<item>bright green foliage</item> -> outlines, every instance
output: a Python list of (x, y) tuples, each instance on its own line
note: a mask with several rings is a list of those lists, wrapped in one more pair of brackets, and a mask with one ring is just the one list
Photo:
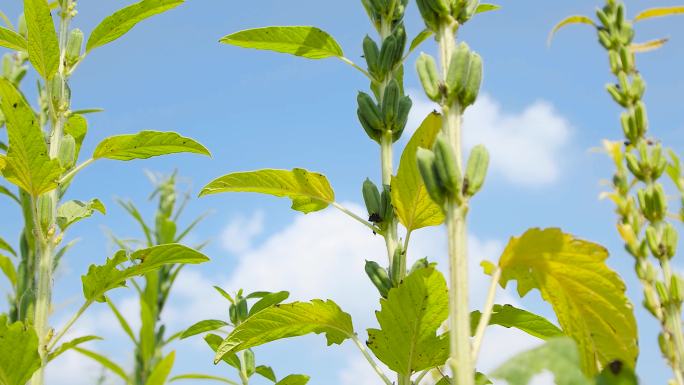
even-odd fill
[(274, 26), (241, 31), (223, 37), (220, 41), (223, 43), (246, 48), (250, 48), (280, 52), (311, 59), (320, 59), (332, 57), (343, 57), (343, 51), (337, 42), (327, 33), (315, 27), (307, 26)]
[[(87, 274), (82, 277), (84, 297), (89, 301), (106, 302), (103, 295), (109, 290), (123, 286), (127, 279), (150, 272), (162, 266), (181, 263), (190, 264), (196, 264), (208, 261), (208, 257), (197, 251), (178, 244), (166, 244), (136, 251), (129, 255), (125, 250), (118, 251), (113, 257), (107, 260), (106, 264), (101, 266), (91, 265)], [(140, 262), (123, 269), (118, 268), (127, 261)]]
[(531, 350), (517, 355), (493, 372), (489, 377), (504, 380), (510, 385), (526, 385), (537, 375), (547, 371), (553, 373), (556, 385), (590, 385), (594, 383), (585, 377), (581, 369), (580, 358), (576, 344), (572, 339), (565, 337), (549, 339), (543, 346)]
[(40, 358), (38, 354), (38, 338), (33, 327), (27, 326), (20, 322), (8, 324), (8, 320), (6, 315), (0, 315), (0, 385), (25, 385), (32, 375), (40, 366)]
[(78, 114), (74, 114), (68, 117), (64, 130), (64, 133), (73, 137), (75, 144), (75, 158), (77, 158), (80, 153), (81, 147), (87, 133), (88, 129), (88, 125), (87, 121), (83, 115)]
[(531, 289), (538, 289), (544, 299), (552, 305), (565, 334), (575, 339), (578, 344), (584, 370), (593, 377), (598, 371), (597, 360), (602, 366), (618, 359), (630, 365), (635, 364), (638, 353), (636, 324), (632, 306), (625, 294), (625, 285), (618, 275), (605, 264), (608, 254), (607, 250), (597, 244), (577, 239), (556, 229), (531, 229), (519, 238), (512, 238), (500, 258), (499, 265), (502, 271), (501, 282), (502, 288), (511, 280), (516, 280), (519, 294), (524, 297)]
[(428, 29), (425, 29), (419, 33), (412, 41), (409, 47), (409, 53), (413, 52), (416, 48), (417, 48), (425, 41), (434, 35), (434, 34), (435, 33)]
[(15, 256), (16, 256), (16, 252), (15, 251), (4, 239), (0, 238), (0, 250), (4, 250), (10, 253)]
[(78, 347), (74, 347), (73, 349), (81, 354), (90, 358), (94, 360), (109, 370), (113, 373), (119, 376), (128, 385), (132, 384), (130, 380), (124, 369), (123, 369), (115, 363), (102, 355), (92, 351)]
[[(546, 319), (540, 316), (525, 310), (519, 309), (511, 305), (494, 305), (489, 323), (489, 325), (497, 325), (509, 328), (515, 328), (525, 332), (535, 337), (545, 340), (555, 337), (564, 336), (563, 332), (555, 325)], [(471, 313), (471, 331), (475, 331), (482, 315), (478, 310)]]
[(381, 310), (376, 314), (381, 329), (368, 329), (369, 339), (367, 344), (376, 356), (392, 370), (403, 375), (409, 375), (421, 370), (443, 365), (449, 356), (449, 343), (448, 334), (437, 335), (438, 330), (447, 318), (449, 301), (447, 284), (442, 274), (433, 267), (429, 267), (416, 270), (406, 277), (398, 287), (390, 290), (387, 299), (381, 299)]
[(292, 209), (305, 213), (315, 212), (327, 208), (335, 199), (334, 192), (327, 179), (324, 175), (295, 167), (292, 171), (269, 169), (247, 172), (228, 174), (213, 181), (202, 189), (200, 196), (228, 192), (252, 192), (266, 194), (281, 197), (289, 197), (292, 201)]
[(97, 340), (102, 340), (102, 338), (95, 336), (90, 335), (76, 338), (70, 341), (66, 342), (62, 344), (56, 349), (49, 353), (48, 360), (51, 361), (59, 356), (63, 353), (71, 349), (73, 349), (82, 344), (90, 341)]
[(307, 384), (310, 378), (309, 376), (297, 374), (293, 374), (287, 376), (281, 380), (276, 383), (276, 385), (303, 385)]
[(213, 331), (229, 325), (228, 323), (220, 320), (203, 320), (193, 325), (187, 329), (183, 332), (180, 338), (183, 339), (192, 336), (210, 331)]
[(497, 10), (501, 8), (501, 6), (495, 4), (491, 4), (481, 3), (483, 4), (479, 4), (476, 10), (476, 14), (488, 12)]
[(309, 302), (296, 302), (288, 304), (275, 305), (256, 314), (237, 326), (218, 348), (215, 358), (215, 363), (219, 362), (224, 355), (247, 349), (277, 340), (314, 333), (326, 335), (327, 345), (340, 344), (354, 335), (354, 331), (350, 315), (342, 311), (339, 306), (332, 301), (313, 300)]
[(684, 14), (684, 6), (675, 6), (671, 7), (661, 7), (648, 9), (639, 13), (634, 19), (634, 21), (639, 21), (652, 18), (668, 16), (682, 14)]
[(53, 20), (47, 0), (24, 0), (24, 11), (28, 33), (28, 46), (29, 60), (44, 79), (50, 80), (56, 73), (59, 67), (60, 52), (58, 39)]
[(7, 163), (3, 170), (4, 177), (10, 182), (18, 186), (31, 195), (36, 196), (57, 188), (57, 180), (63, 171), (57, 160), (51, 159), (48, 155), (45, 140), (37, 119), (33, 111), (19, 91), (7, 80), (0, 78), (0, 105), (7, 121), (7, 131), (9, 139), (9, 149), (5, 159)]
[(174, 8), (185, 2), (182, 0), (144, 0), (140, 2), (124, 8), (105, 18), (93, 31), (90, 36), (86, 45), (87, 53), (93, 49), (114, 41), (129, 31), (142, 20)]
[(289, 297), (289, 292), (285, 291), (279, 291), (281, 292), (267, 293), (261, 297), (261, 299), (254, 304), (249, 311), (248, 316), (252, 316), (257, 313), (274, 305), (281, 303)]
[(397, 216), (403, 225), (410, 231), (429, 226), (435, 226), (443, 223), (445, 217), (441, 208), (430, 197), (418, 169), (416, 154), (418, 148), (432, 148), (435, 140), (442, 127), (442, 117), (438, 114), (432, 113), (425, 120), (412, 137), (403, 152), (397, 174), (392, 180), (392, 200)]
[(93, 154), (93, 159), (109, 159), (125, 161), (137, 159), (146, 159), (152, 157), (176, 153), (195, 153), (210, 156), (209, 152), (204, 146), (192, 139), (180, 136), (179, 134), (172, 132), (142, 131), (135, 134), (114, 136), (107, 138), (99, 143)]
[(8, 257), (4, 255), (0, 254), (0, 271), (2, 271), (6, 277), (12, 285), (12, 286), (16, 285), (17, 273), (12, 260)]
[(639, 383), (638, 379), (635, 373), (631, 368), (627, 367), (620, 361), (614, 361), (607, 366), (596, 378), (596, 385), (638, 385)]
[(174, 363), (175, 359), (175, 352), (171, 352), (162, 360), (161, 360), (153, 370), (147, 380), (145, 385), (164, 385), (170, 373)]
[(92, 201), (85, 202), (74, 200), (65, 202), (58, 208), (57, 219), (57, 223), (61, 230), (64, 231), (73, 224), (83, 219), (90, 217), (96, 211), (106, 215), (106, 209), (102, 202), (97, 199), (90, 200)]
[(9, 29), (0, 26), (0, 47), (4, 47), (12, 50), (21, 51), (27, 51), (27, 41), (24, 37), (17, 33)]

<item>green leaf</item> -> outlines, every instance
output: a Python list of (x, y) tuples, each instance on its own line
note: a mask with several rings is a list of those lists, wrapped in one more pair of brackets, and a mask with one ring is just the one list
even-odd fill
[(281, 380), (276, 383), (276, 385), (303, 385), (307, 384), (310, 378), (309, 376), (298, 374), (293, 374), (287, 376)]
[(64, 203), (58, 208), (57, 215), (57, 223), (61, 230), (64, 231), (73, 224), (81, 220), (92, 216), (95, 211), (106, 214), (106, 209), (102, 202), (96, 198), (88, 202), (84, 202), (76, 200), (68, 201)]
[(437, 331), (448, 316), (449, 301), (447, 284), (442, 274), (432, 267), (417, 270), (406, 277), (398, 287), (390, 290), (387, 299), (381, 299), (381, 310), (376, 313), (381, 329), (368, 329), (369, 340), (367, 344), (377, 358), (394, 371), (406, 377), (421, 370), (443, 365), (449, 357), (449, 334), (437, 335)]
[(65, 125), (64, 132), (66, 134), (71, 135), (74, 139), (76, 145), (75, 150), (75, 159), (78, 159), (82, 145), (88, 130), (88, 124), (86, 118), (79, 114), (72, 114), (68, 119)]
[(15, 251), (4, 239), (0, 238), (0, 250), (4, 250), (10, 253), (14, 256), (18, 256), (17, 255)]
[(574, 24), (585, 24), (595, 26), (595, 23), (588, 17), (581, 15), (575, 15), (567, 17), (554, 26), (549, 34), (547, 41), (547, 44), (550, 45), (556, 33), (561, 29), (566, 26)]
[(73, 340), (66, 342), (62, 344), (57, 348), (51, 352), (50, 352), (48, 357), (48, 361), (52, 361), (63, 353), (80, 345), (87, 342), (95, 340), (101, 340), (103, 339), (97, 336), (89, 335), (90, 336), (85, 336), (73, 339)]
[(327, 345), (340, 344), (355, 335), (350, 315), (342, 311), (338, 305), (332, 301), (313, 300), (309, 302), (298, 302), (276, 305), (266, 309), (256, 314), (237, 326), (218, 348), (215, 358), (215, 364), (226, 354), (237, 352), (277, 340), (314, 333), (326, 335)]
[[(0, 194), (5, 195), (14, 201), (19, 204), (21, 204), (21, 203), (18, 197), (6, 187), (0, 185)], [(3, 167), (0, 167), (0, 171), (1, 171)]]
[(60, 52), (58, 39), (53, 20), (47, 0), (24, 0), (24, 12), (28, 33), (28, 43), (27, 45), (30, 61), (41, 76), (45, 79), (50, 80), (55, 74), (59, 67)]
[(9, 257), (0, 254), (0, 271), (2, 271), (14, 288), (16, 286), (17, 278), (17, 274), (16, 270), (12, 261)]
[(442, 117), (436, 113), (431, 113), (423, 122), (411, 138), (402, 154), (398, 171), (396, 176), (392, 178), (392, 201), (399, 219), (409, 232), (423, 227), (440, 225), (445, 219), (442, 209), (430, 198), (418, 169), (416, 154), (418, 148), (426, 148), (431, 149), (442, 126)]
[(425, 41), (429, 38), (434, 35), (433, 31), (429, 29), (425, 29), (419, 33), (412, 41), (410, 45), (409, 52), (410, 53), (414, 51), (417, 48)]
[(105, 139), (97, 146), (93, 155), (93, 159), (109, 159), (125, 161), (137, 159), (146, 159), (152, 157), (176, 153), (195, 153), (210, 156), (209, 152), (204, 146), (192, 139), (180, 136), (179, 134), (172, 132), (144, 131), (135, 134), (114, 136)]
[(639, 13), (634, 19), (635, 22), (647, 19), (655, 18), (660, 17), (684, 14), (684, 6), (675, 6), (671, 7), (664, 7), (654, 8), (648, 9)]
[(0, 385), (25, 385), (31, 377), (34, 372), (40, 367), (41, 361), (38, 352), (39, 344), (35, 329), (31, 326), (25, 326), (20, 322), (8, 324), (8, 320), (6, 315), (0, 315), (0, 354)]
[(109, 298), (105, 296), (105, 300), (119, 322), (120, 325), (124, 331), (131, 339), (133, 343), (137, 343), (134, 333), (130, 325), (120, 312), (115, 305)]
[(172, 377), (169, 381), (170, 382), (181, 380), (206, 380), (222, 382), (232, 385), (239, 385), (238, 383), (229, 379), (221, 377), (202, 374), (183, 374), (185, 375), (180, 375)]
[(596, 378), (596, 385), (639, 385), (639, 381), (633, 369), (625, 366), (621, 361), (614, 361), (607, 366)]
[(564, 333), (577, 341), (581, 355), (583, 367), (587, 374), (593, 376), (598, 372), (597, 361), (603, 366), (617, 359), (631, 366), (635, 363), (638, 352), (636, 323), (632, 306), (625, 294), (625, 285), (619, 276), (605, 264), (608, 254), (606, 249), (597, 244), (577, 239), (571, 235), (562, 233), (560, 229), (531, 229), (519, 238), (512, 238), (500, 258), (499, 265), (502, 271), (501, 284), (504, 288), (509, 280), (516, 280), (519, 295), (523, 297), (533, 289), (538, 289), (544, 299), (552, 305)]
[(260, 365), (255, 368), (255, 372), (265, 378), (268, 379), (273, 382), (277, 382), (277, 379), (273, 370), (270, 366)]
[(203, 320), (193, 325), (184, 331), (180, 338), (182, 339), (209, 331), (213, 331), (229, 325), (229, 324), (223, 321), (219, 320)]
[[(564, 334), (558, 327), (546, 319), (540, 316), (525, 310), (519, 309), (511, 305), (494, 305), (489, 323), (489, 325), (497, 325), (509, 328), (515, 328), (525, 332), (530, 335), (545, 340), (555, 337), (563, 336)], [(475, 311), (471, 313), (471, 330), (475, 331), (480, 321), (482, 315), (480, 311)]]
[(153, 370), (144, 385), (164, 385), (173, 367), (175, 359), (175, 352), (173, 351), (163, 359), (159, 362)]
[(273, 26), (268, 27), (245, 30), (228, 35), (220, 39), (221, 43), (242, 47), (285, 53), (311, 59), (320, 59), (332, 57), (344, 57), (342, 49), (332, 36), (316, 27), (306, 26)]
[(112, 361), (100, 354), (89, 350), (78, 347), (75, 347), (72, 349), (92, 359), (97, 362), (105, 368), (109, 370), (113, 373), (119, 376), (126, 384), (131, 385), (132, 383), (131, 379), (127, 375), (125, 371), (118, 365)]
[(26, 51), (28, 43), (24, 37), (8, 28), (0, 27), (0, 47), (4, 47), (12, 50), (19, 51)]
[(274, 293), (269, 293), (265, 295), (258, 301), (252, 306), (249, 312), (249, 316), (252, 316), (257, 313), (267, 308), (280, 303), (287, 299), (289, 296), (289, 292), (285, 291), (281, 291)]
[(643, 53), (653, 51), (658, 49), (666, 44), (670, 40), (667, 38), (658, 39), (649, 41), (642, 43), (634, 43), (629, 46), (630, 51), (634, 53)]
[(228, 174), (213, 181), (203, 188), (199, 196), (229, 192), (252, 192), (266, 194), (281, 197), (289, 197), (292, 201), (292, 209), (305, 213), (315, 212), (327, 208), (335, 199), (334, 192), (327, 179), (324, 175), (307, 171), (296, 167), (293, 171), (268, 169)]
[(117, 39), (132, 29), (137, 24), (143, 20), (176, 7), (183, 3), (183, 0), (144, 0), (119, 10), (105, 18), (93, 31), (88, 39), (86, 46), (86, 52), (111, 42)]
[(156, 322), (157, 318), (153, 306), (155, 304), (150, 304), (148, 299), (141, 297), (140, 306), (140, 312), (141, 326), (139, 332), (139, 348), (140, 356), (143, 362), (150, 362), (155, 354), (156, 328)]
[(514, 357), (490, 374), (492, 378), (504, 380), (510, 385), (526, 385), (537, 375), (549, 371), (555, 376), (555, 385), (590, 385), (594, 383), (586, 378), (581, 370), (580, 359), (576, 344), (572, 339), (565, 337), (559, 337), (548, 340), (543, 346), (522, 353)]
[(7, 164), (3, 170), (3, 174), (8, 181), (18, 186), (33, 196), (38, 196), (56, 188), (58, 179), (63, 171), (57, 159), (50, 159), (42, 130), (39, 125), (38, 120), (28, 103), (12, 83), (0, 77), (0, 105), (7, 121), (7, 131), (10, 143), (8, 152), (5, 160)]
[(501, 8), (501, 6), (494, 4), (490, 4), (482, 3), (480, 4), (479, 4), (476, 10), (475, 14), (485, 13), (486, 12), (495, 11)]
[(232, 304), (234, 304), (234, 300), (231, 295), (221, 288), (217, 286), (213, 286), (216, 291), (220, 294)]
[[(86, 275), (82, 276), (83, 292), (86, 300), (91, 301), (105, 302), (104, 295), (107, 291), (124, 285), (127, 279), (153, 271), (162, 266), (182, 263), (187, 264), (196, 264), (206, 262), (209, 258), (197, 251), (178, 244), (166, 244), (136, 251), (129, 255), (125, 250), (118, 251), (113, 257), (107, 260), (106, 264), (101, 266), (91, 265)], [(119, 269), (120, 265), (130, 260), (138, 263), (123, 269)]]
[[(215, 353), (223, 342), (223, 338), (217, 335), (213, 334), (207, 334), (204, 338), (205, 341), (210, 347)], [(240, 360), (235, 353), (229, 353), (222, 356), (221, 360), (231, 366), (241, 371), (241, 364)]]

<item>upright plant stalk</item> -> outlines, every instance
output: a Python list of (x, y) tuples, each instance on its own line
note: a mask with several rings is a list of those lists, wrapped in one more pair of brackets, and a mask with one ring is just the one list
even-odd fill
[(420, 78), (427, 95), (441, 106), (443, 123), (442, 131), (432, 151), (421, 149), (418, 154), (419, 167), (429, 193), (433, 200), (442, 206), (445, 213), (448, 236), (450, 291), (450, 364), (456, 385), (473, 385), (475, 373), (474, 367), (475, 355), (471, 342), (468, 279), (467, 218), (470, 198), (482, 187), (489, 159), (484, 147), (474, 148), (466, 171), (463, 166), (462, 131), (462, 115), (466, 108), (473, 104), (479, 92), (482, 76), (482, 59), (464, 44), (457, 46), (455, 41), (458, 28), (474, 15), (479, 5), (479, 1), (457, 0), (419, 0), (418, 5), (427, 27), (435, 33), (439, 46), (441, 69), (440, 76), (434, 59), (426, 54), (421, 55), (417, 64)]
[[(614, 191), (610, 196), (616, 204), (619, 218), (618, 229), (626, 244), (627, 251), (634, 257), (636, 273), (643, 287), (645, 308), (660, 322), (662, 328), (659, 338), (662, 353), (672, 368), (676, 383), (680, 385), (684, 384), (684, 338), (681, 315), (682, 297), (682, 279), (672, 271), (670, 260), (675, 256), (678, 236), (675, 228), (668, 218), (667, 198), (660, 178), (669, 166), (662, 146), (658, 140), (647, 137), (648, 123), (646, 107), (642, 99), (646, 88), (645, 82), (636, 67), (633, 46), (634, 30), (631, 22), (625, 18), (625, 6), (621, 1), (609, 0), (604, 8), (597, 11), (599, 21), (598, 32), (599, 41), (608, 53), (611, 72), (617, 77), (617, 84), (608, 85), (607, 90), (617, 104), (625, 109), (620, 118), (625, 138), (623, 143), (611, 143), (607, 145), (609, 152), (615, 163), (617, 170), (613, 178)], [(658, 269), (651, 261), (650, 256), (658, 263)]]

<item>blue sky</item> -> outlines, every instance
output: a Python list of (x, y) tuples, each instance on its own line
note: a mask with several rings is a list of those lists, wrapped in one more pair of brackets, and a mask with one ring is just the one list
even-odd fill
[[(355, 94), (369, 86), (360, 74), (337, 60), (309, 61), (293, 57), (220, 45), (217, 39), (233, 31), (265, 25), (317, 25), (337, 38), (348, 57), (360, 63), (362, 36), (372, 32), (359, 1), (188, 1), (184, 6), (141, 24), (121, 40), (93, 51), (75, 74), (71, 83), (74, 108), (103, 107), (106, 112), (90, 116), (90, 135), (84, 147), (87, 154), (103, 137), (145, 129), (172, 130), (197, 139), (212, 151), (213, 159), (184, 155), (130, 163), (102, 161), (83, 171), (68, 194), (71, 199), (101, 198), (110, 210), (107, 215), (73, 227), (69, 238), (81, 238), (56, 280), (57, 324), (79, 305), (80, 277), (90, 263), (101, 263), (112, 251), (103, 229), (107, 227), (124, 236), (139, 236), (136, 227), (114, 203), (116, 197), (131, 199), (151, 215), (155, 205), (144, 203), (151, 189), (142, 170), (167, 173), (177, 169), (193, 193), (210, 180), (228, 172), (269, 167), (280, 168), (302, 167), (326, 173), (334, 186), (338, 200), (356, 208), (361, 201), (360, 185), (367, 176), (379, 180), (378, 146), (366, 137), (355, 118)], [(625, 277), (639, 318), (641, 355), (638, 369), (645, 383), (664, 383), (669, 374), (662, 362), (656, 342), (658, 327), (640, 307), (640, 291), (629, 259), (615, 232), (612, 204), (597, 198), (603, 188), (598, 181), (611, 177), (611, 165), (606, 156), (593, 150), (605, 139), (619, 139), (618, 110), (602, 88), (611, 79), (606, 58), (589, 27), (572, 27), (559, 33), (550, 49), (544, 42), (553, 23), (573, 13), (593, 14), (596, 1), (553, 2), (529, 0), (501, 2), (502, 10), (475, 18), (459, 35), (485, 58), (484, 96), (466, 119), (467, 143), (483, 141), (491, 148), (494, 166), (484, 190), (472, 205), (470, 226), (473, 255), (492, 259), (510, 236), (519, 235), (530, 227), (559, 227), (578, 236), (601, 243), (611, 250), (610, 264)], [(362, 273), (363, 258), (382, 258), (381, 242), (334, 211), (304, 217), (290, 210), (286, 200), (252, 195), (224, 195), (192, 200), (186, 219), (210, 210), (214, 213), (193, 233), (193, 240), (214, 240), (206, 250), (213, 262), (188, 269), (168, 320), (177, 327), (188, 326), (197, 314), (224, 318), (228, 315), (210, 285), (246, 285), (250, 289), (294, 287), (293, 295), (306, 299), (313, 292), (347, 305), (360, 330), (374, 324), (370, 312), (375, 306), (362, 293), (374, 293)], [(639, 67), (650, 85), (646, 96), (653, 133), (680, 152), (684, 149), (683, 78), (676, 75), (684, 59), (684, 25), (678, 18), (642, 22), (638, 27), (639, 42), (665, 36), (673, 38), (665, 48), (639, 57)], [(312, 384), (368, 383), (354, 374), (360, 365), (351, 346), (324, 348), (322, 337), (308, 337), (257, 350), (258, 358), (274, 366), (281, 376), (291, 372), (312, 374)], [(95, 307), (78, 327), (104, 334), (110, 340), (92, 346), (125, 363), (132, 360), (105, 309)], [(178, 343), (179, 361), (175, 373), (196, 372), (231, 373), (227, 368), (211, 366), (211, 353), (198, 342)], [(87, 33), (104, 17), (124, 5), (119, 0), (82, 1), (75, 24)], [(442, 261), (444, 234), (434, 229), (419, 235), (412, 257), (428, 254)], [(497, 340), (508, 346), (486, 350), (494, 357), (486, 366), (533, 342), (508, 330), (495, 330)], [(67, 357), (54, 373), (54, 384), (87, 382), (78, 357)], [(415, 54), (407, 62), (406, 86), (416, 96), (415, 123), (432, 108), (419, 91), (420, 87), (413, 70)], [(2, 200), (0, 235), (14, 240), (20, 229), (17, 209)], [(552, 311), (534, 294), (520, 301), (511, 288), (501, 296), (552, 318)], [(413, 1), (407, 14), (407, 29), (412, 36), (423, 28)], [(117, 292), (116, 301), (135, 315), (131, 289)], [(1, 7), (9, 16), (18, 16), (21, 1), (6, 0)], [(627, 2), (630, 13), (656, 4), (641, 0)], [(482, 279), (476, 279), (474, 301), (480, 300)], [(420, 49), (434, 54), (434, 42), (428, 42)], [(675, 1), (661, 0), (656, 5), (676, 5)]]

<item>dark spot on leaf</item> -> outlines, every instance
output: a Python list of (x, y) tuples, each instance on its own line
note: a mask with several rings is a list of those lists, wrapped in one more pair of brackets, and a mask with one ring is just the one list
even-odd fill
[(609, 364), (609, 367), (612, 373), (616, 375), (617, 375), (622, 371), (623, 365), (622, 361), (618, 360), (615, 360)]

